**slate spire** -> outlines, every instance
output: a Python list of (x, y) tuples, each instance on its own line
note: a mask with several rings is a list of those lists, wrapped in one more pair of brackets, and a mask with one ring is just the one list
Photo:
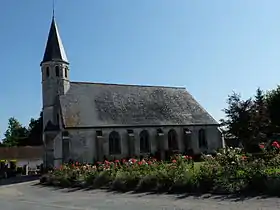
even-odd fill
[(47, 42), (43, 59), (41, 63), (41, 64), (45, 62), (52, 61), (60, 61), (64, 62), (68, 64), (68, 60), (63, 46), (62, 41), (59, 34), (56, 22), (54, 17), (53, 15), (49, 33)]

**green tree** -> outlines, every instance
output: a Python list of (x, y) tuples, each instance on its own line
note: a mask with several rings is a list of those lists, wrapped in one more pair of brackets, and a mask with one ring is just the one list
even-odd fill
[(31, 118), (28, 128), (29, 135), (28, 136), (28, 145), (35, 146), (42, 145), (43, 143), (42, 139), (43, 127), (43, 120), (42, 113), (41, 111), (40, 116), (38, 119), (35, 119)]
[(27, 139), (28, 134), (28, 130), (23, 126), (20, 124), (18, 120), (13, 117), (11, 117), (8, 122), (8, 128), (4, 135), (5, 137), (4, 142), (3, 140), (3, 145), (8, 147), (17, 146), (24, 144), (24, 143)]
[(244, 147), (248, 147), (251, 144), (252, 140), (251, 116), (252, 106), (253, 108), (253, 103), (251, 99), (246, 100), (242, 100), (240, 94), (234, 93), (228, 97), (227, 101), (228, 107), (223, 110), (225, 112), (226, 118), (221, 120), (221, 122), (225, 129), (225, 133), (234, 137), (241, 141)]
[(266, 96), (263, 91), (259, 88), (256, 90), (256, 94), (254, 98), (253, 105), (251, 112), (251, 121), (252, 133), (252, 137), (254, 140), (254, 142), (259, 142), (257, 143), (269, 141), (268, 140), (268, 139), (271, 133), (271, 122), (267, 103)]
[(279, 110), (280, 104), (280, 86), (277, 86), (277, 88), (273, 90), (267, 92), (266, 97), (267, 104), (268, 108), (268, 113), (270, 118), (271, 124), (271, 132), (274, 133), (280, 133), (280, 108)]

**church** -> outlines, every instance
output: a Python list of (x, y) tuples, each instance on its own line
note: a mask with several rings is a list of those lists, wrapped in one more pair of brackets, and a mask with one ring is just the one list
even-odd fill
[(219, 124), (192, 96), (184, 87), (173, 87), (140, 85), (76, 82), (70, 80), (70, 63), (67, 58), (58, 29), (56, 21), (53, 16), (43, 58), (40, 65), (42, 76), (43, 124), (44, 160), (45, 166), (57, 167), (68, 160), (91, 163), (102, 160), (135, 156), (146, 156), (152, 154), (161, 159), (167, 158), (167, 154), (176, 153), (194, 154), (211, 153), (224, 146), (219, 128)]

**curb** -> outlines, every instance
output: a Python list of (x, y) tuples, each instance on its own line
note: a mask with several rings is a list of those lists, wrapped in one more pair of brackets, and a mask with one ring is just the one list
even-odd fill
[(38, 183), (39, 180), (34, 180), (30, 181), (23, 182), (8, 184), (4, 185), (0, 185), (0, 189), (3, 188), (7, 188), (16, 186), (25, 185)]

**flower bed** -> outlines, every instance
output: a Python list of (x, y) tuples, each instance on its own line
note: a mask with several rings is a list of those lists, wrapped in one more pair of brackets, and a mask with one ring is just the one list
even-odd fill
[(63, 165), (59, 168), (49, 172), (41, 178), (41, 183), (47, 185), (52, 185), (64, 187), (84, 187), (101, 188), (105, 187), (113, 190), (124, 191), (146, 191), (169, 192), (190, 192), (233, 193), (241, 193), (248, 192), (272, 194), (280, 194), (280, 155), (274, 151), (270, 158), (255, 158), (254, 156), (244, 155), (240, 149), (226, 148), (221, 151), (216, 157), (209, 156), (204, 156), (205, 161), (202, 163), (194, 163), (191, 157), (178, 155), (173, 158), (170, 162), (164, 162), (153, 159), (144, 159), (140, 160), (134, 159), (124, 160), (106, 161), (92, 165), (79, 163)]

